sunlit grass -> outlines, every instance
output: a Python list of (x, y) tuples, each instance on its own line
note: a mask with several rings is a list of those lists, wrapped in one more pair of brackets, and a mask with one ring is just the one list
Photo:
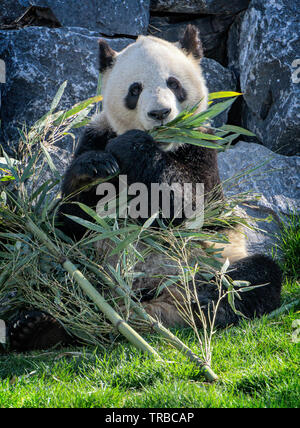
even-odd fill
[[(167, 363), (158, 362), (141, 353), (126, 343), (120, 343), (105, 352), (93, 349), (76, 349), (78, 356), (64, 355), (63, 351), (32, 353), (25, 355), (12, 354), (0, 357), (0, 407), (205, 407), (298, 407), (300, 402), (299, 365), (299, 345), (291, 341), (292, 322), (298, 315), (290, 313), (275, 320), (262, 319), (250, 322), (244, 321), (240, 326), (218, 331), (215, 336), (213, 359), (214, 366), (221, 379), (215, 384), (206, 383), (198, 368), (177, 352), (165, 346), (161, 339), (156, 336), (147, 337), (156, 347)], [(194, 334), (189, 328), (176, 332), (196, 352), (198, 343)]]

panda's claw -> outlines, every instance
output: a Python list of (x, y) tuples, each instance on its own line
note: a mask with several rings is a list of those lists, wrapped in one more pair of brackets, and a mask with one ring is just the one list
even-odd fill
[[(118, 173), (119, 171), (119, 165), (118, 165), (116, 160), (110, 154), (101, 152), (103, 153), (101, 153), (97, 154), (94, 159), (90, 159), (88, 163), (86, 165), (87, 170), (91, 171), (92, 173), (91, 175), (93, 179), (98, 178), (106, 178), (114, 175)], [(91, 163), (89, 166), (89, 162)]]
[(67, 344), (71, 343), (71, 337), (66, 332), (61, 324), (54, 318), (48, 314), (38, 311), (30, 311), (21, 315), (19, 319), (11, 324), (8, 329), (9, 341), (11, 350), (19, 352), (23, 352), (49, 348), (59, 344)]

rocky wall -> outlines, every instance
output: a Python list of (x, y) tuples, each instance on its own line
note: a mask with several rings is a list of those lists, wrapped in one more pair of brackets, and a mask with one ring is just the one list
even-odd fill
[(300, 28), (297, 2), (286, 0), (166, 0), (33, 0), (0, 0), (0, 58), (6, 65), (6, 83), (1, 83), (1, 142), (7, 150), (18, 145), (18, 133), (16, 127), (26, 121), (28, 125), (45, 113), (59, 85), (65, 80), (69, 81), (62, 107), (68, 107), (81, 99), (94, 95), (97, 83), (97, 39), (101, 37), (107, 38), (114, 49), (121, 49), (141, 34), (151, 34), (173, 42), (177, 41), (188, 23), (192, 23), (199, 28), (205, 53), (204, 69), (210, 91), (239, 88), (244, 94), (243, 100), (236, 104), (229, 113), (231, 123), (244, 126), (256, 134), (256, 141), (274, 151), (287, 155), (300, 154), (300, 136), (299, 132), (300, 44), (299, 40)]
[[(11, 154), (18, 149), (19, 139), (18, 127), (29, 126), (47, 112), (58, 87), (67, 79), (68, 84), (60, 105), (63, 110), (84, 99), (96, 94), (98, 75), (97, 52), (97, 40), (104, 37), (116, 51), (132, 43), (139, 34), (153, 35), (173, 42), (177, 41), (188, 23), (196, 25), (200, 32), (206, 58), (202, 62), (204, 73), (210, 92), (222, 90), (241, 90), (244, 95), (233, 107), (218, 120), (217, 125), (226, 122), (246, 127), (256, 134), (256, 138), (245, 142), (238, 142), (236, 146), (219, 156), (220, 173), (224, 181), (256, 161), (264, 163), (266, 157), (274, 159), (263, 167), (261, 181), (255, 175), (238, 190), (243, 191), (254, 189), (264, 194), (256, 209), (260, 216), (271, 212), (276, 216), (288, 215), (289, 209), (299, 209), (299, 157), (294, 155), (300, 154), (300, 114), (299, 101), (300, 79), (300, 28), (298, 3), (291, 0), (83, 0), (0, 0), (0, 50), (1, 128), (0, 141), (6, 151)], [(265, 235), (249, 235), (250, 248), (254, 251), (264, 250), (269, 242)], [(65, 167), (69, 161), (71, 147), (66, 140), (63, 146), (58, 149), (58, 157)], [(271, 234), (279, 231), (278, 224), (273, 223), (266, 227)], [(269, 169), (274, 172), (270, 178)]]

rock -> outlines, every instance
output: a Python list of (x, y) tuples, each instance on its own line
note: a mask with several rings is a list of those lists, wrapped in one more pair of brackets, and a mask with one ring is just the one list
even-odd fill
[(171, 15), (169, 16), (150, 16), (149, 34), (162, 38), (170, 42), (177, 42), (181, 34), (183, 34), (186, 27), (189, 24), (196, 26), (199, 30), (205, 56), (216, 60), (222, 64), (226, 64), (227, 56), (226, 48), (227, 32), (229, 27), (232, 23), (235, 17), (231, 15), (214, 15), (204, 16), (194, 19), (189, 14), (187, 19), (187, 15)]
[[(98, 34), (84, 29), (70, 29), (66, 28), (52, 29), (41, 27), (28, 27), (22, 30), (0, 31), (0, 57), (6, 62), (6, 84), (2, 84), (2, 106), (1, 110), (2, 126), (2, 140), (5, 150), (12, 154), (8, 149), (17, 148), (19, 137), (17, 127), (22, 127), (25, 121), (30, 126), (47, 112), (59, 87), (67, 79), (68, 84), (59, 107), (64, 110), (79, 102), (96, 94), (98, 77)], [(133, 41), (132, 39), (119, 39), (109, 40), (110, 45), (118, 51)]]
[(50, 9), (53, 14), (62, 27), (82, 27), (108, 35), (120, 34), (133, 36), (146, 33), (149, 22), (149, 0), (122, 0), (121, 6), (119, 0), (97, 0), (91, 1), (87, 0), (74, 2), (73, 0), (11, 0), (8, 5), (6, 0), (0, 0), (0, 3), (6, 3), (2, 6), (3, 12), (1, 13), (0, 24), (5, 24), (10, 23), (21, 16), (28, 7), (34, 7)]
[(287, 155), (300, 154), (300, 124), (299, 105), (300, 87), (297, 77), (297, 69), (294, 61), (299, 57), (300, 47), (300, 41), (299, 34), (300, 28), (297, 2), (282, 0), (253, 0), (242, 19), (238, 41), (238, 45), (232, 43), (229, 52), (229, 64), (240, 76), (241, 90), (244, 94), (245, 103), (242, 113), (242, 126), (254, 132), (260, 141), (271, 150)]
[[(7, 74), (7, 83), (2, 85), (2, 142), (5, 149), (13, 156), (11, 148), (17, 148), (19, 137), (17, 127), (22, 127), (25, 121), (29, 127), (47, 112), (59, 86), (67, 79), (68, 83), (60, 104), (60, 109), (67, 109), (76, 103), (96, 94), (98, 75), (98, 67), (97, 63), (98, 53), (97, 34), (84, 29), (52, 29), (37, 27), (28, 27), (22, 30), (0, 31), (0, 56), (6, 62)], [(236, 90), (236, 83), (233, 73), (223, 67), (214, 60), (204, 58), (202, 62), (205, 76), (210, 92), (222, 90)], [(109, 40), (109, 44), (118, 51), (133, 41), (125, 38)], [(226, 112), (216, 121), (217, 125), (226, 121)]]
[(250, 0), (230, 0), (232, 1), (224, 0), (151, 0), (150, 7), (151, 11), (158, 12), (170, 12), (174, 13), (197, 14), (215, 14), (219, 15), (226, 14), (235, 14), (248, 7)]
[[(274, 153), (265, 147), (256, 143), (239, 142), (232, 148), (218, 155), (219, 168), (222, 181), (229, 180), (224, 186), (225, 195), (229, 197), (235, 195), (245, 192), (252, 192), (262, 196), (259, 200), (255, 202), (251, 201), (251, 195), (249, 195), (250, 206), (241, 205), (241, 207), (247, 215), (259, 219), (267, 218), (270, 214), (273, 216), (273, 221), (269, 223), (261, 221), (252, 221), (252, 223), (262, 229), (261, 231), (245, 230), (247, 237), (247, 245), (249, 254), (262, 253), (271, 253), (271, 250), (277, 242), (276, 236), (280, 231), (280, 226), (285, 219), (294, 211), (299, 213), (300, 205), (300, 184), (299, 180), (300, 162), (300, 156), (286, 156)], [(249, 174), (245, 172), (260, 165), (262, 166)], [(232, 177), (246, 173), (246, 174), (239, 178)]]
[[(228, 91), (235, 91), (237, 87), (237, 82), (233, 72), (232, 72), (221, 65), (216, 61), (212, 59), (203, 58), (201, 64), (203, 69), (203, 73), (209, 90), (209, 92)], [(213, 121), (213, 125), (217, 127), (223, 125), (221, 124), (227, 123), (227, 119), (228, 111), (225, 111)]]
[(26, 6), (24, 6), (17, 0), (12, 0), (8, 2), (7, 0), (0, 0), (0, 25), (4, 25), (12, 23), (14, 21), (22, 15), (26, 10)]
[(235, 16), (234, 22), (232, 24), (228, 32), (227, 43), (227, 56), (228, 62), (227, 67), (235, 73), (235, 74), (239, 79), (239, 51), (236, 47), (239, 45), (240, 31), (242, 22), (245, 12), (243, 11)]

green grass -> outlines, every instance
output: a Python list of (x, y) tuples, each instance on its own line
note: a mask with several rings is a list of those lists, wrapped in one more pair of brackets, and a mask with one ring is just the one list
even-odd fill
[(283, 224), (283, 228), (281, 234), (281, 241), (280, 248), (284, 255), (284, 257), (281, 263), (281, 266), (286, 275), (297, 278), (300, 274), (300, 215), (293, 213), (289, 218), (288, 222)]
[[(239, 326), (217, 331), (214, 337), (212, 367), (219, 376), (219, 380), (213, 384), (207, 383), (194, 365), (155, 335), (146, 337), (166, 361), (162, 363), (140, 353), (132, 346), (124, 342), (119, 343), (106, 351), (94, 349), (82, 348), (23, 354), (12, 354), (0, 356), (0, 407), (137, 407), (141, 408), (204, 407), (296, 408), (300, 407), (300, 395), (299, 344), (294, 341), (292, 335), (295, 329), (292, 325), (293, 321), (300, 319), (299, 312), (295, 309), (272, 319), (264, 318), (253, 321), (243, 321)], [(286, 275), (282, 296), (283, 304), (299, 297), (299, 283), (297, 277), (299, 262), (299, 222), (295, 216), (289, 227), (283, 231), (282, 250), (285, 257), (282, 263)], [(192, 330), (186, 329), (175, 332), (194, 352), (199, 352), (199, 346)], [(80, 353), (76, 356), (67, 355), (63, 351)]]
[[(0, 378), (0, 407), (167, 407), (298, 407), (300, 402), (299, 367), (299, 345), (291, 341), (292, 322), (298, 315), (290, 313), (275, 320), (262, 319), (251, 322), (243, 322), (240, 326), (217, 332), (214, 343), (213, 360), (214, 371), (220, 375), (220, 380), (214, 384), (206, 383), (196, 367), (175, 351), (165, 346), (159, 338), (152, 336), (151, 341), (168, 362), (162, 363), (142, 354), (129, 345), (120, 343), (108, 352), (84, 349), (76, 349), (82, 353), (77, 357), (63, 356), (63, 351), (32, 353), (27, 355), (15, 354), (1, 357)], [(199, 348), (192, 332), (187, 329), (177, 333), (195, 352)]]

